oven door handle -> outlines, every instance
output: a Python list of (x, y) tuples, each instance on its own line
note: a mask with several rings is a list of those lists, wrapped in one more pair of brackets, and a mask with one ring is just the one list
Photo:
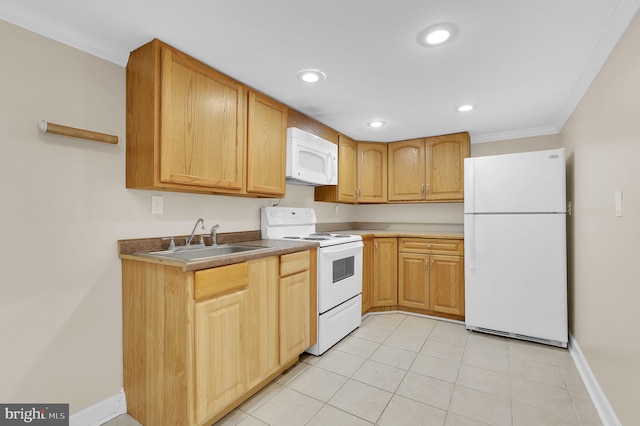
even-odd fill
[(351, 251), (355, 248), (361, 248), (365, 245), (360, 241), (356, 241), (358, 242), (354, 242), (325, 247), (319, 247), (322, 254), (333, 254)]

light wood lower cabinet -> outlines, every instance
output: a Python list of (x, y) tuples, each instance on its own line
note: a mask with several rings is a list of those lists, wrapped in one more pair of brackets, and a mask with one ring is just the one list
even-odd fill
[[(462, 320), (464, 319), (464, 275), (463, 240), (427, 238), (373, 238), (373, 248), (372, 253), (363, 252), (363, 265), (366, 265), (368, 257), (372, 263), (372, 276), (370, 280), (372, 295), (371, 305), (366, 311), (402, 310)], [(365, 279), (363, 287), (368, 285)]]
[(397, 238), (373, 238), (372, 287), (373, 286), (371, 307), (392, 306), (397, 305)]
[(310, 260), (309, 251), (281, 256), (280, 289), (280, 354), (282, 359), (290, 359), (297, 356), (310, 347), (310, 317), (309, 313), (310, 299)]
[(369, 237), (363, 237), (363, 258), (362, 289), (362, 312), (363, 314), (370, 309), (372, 300), (372, 265), (373, 243), (373, 238)]
[(429, 255), (413, 253), (398, 253), (398, 305), (418, 309), (427, 310), (430, 308), (429, 299)]
[(196, 415), (197, 423), (201, 424), (241, 396), (247, 390), (248, 386), (246, 366), (248, 353), (244, 349), (245, 335), (245, 330), (248, 311), (248, 289), (244, 289), (196, 304), (195, 368), (194, 368), (196, 387)]
[(281, 360), (278, 342), (280, 330), (280, 325), (278, 320), (279, 304), (279, 293), (278, 282), (279, 278), (277, 257), (269, 257), (249, 261), (249, 280), (247, 312), (247, 326), (244, 331), (245, 338), (244, 350), (248, 357), (247, 370), (248, 387), (252, 388), (261, 382), (263, 378), (268, 376), (277, 371), (281, 364)]
[(435, 312), (460, 316), (464, 315), (464, 260), (462, 256), (453, 256), (431, 255), (430, 264), (430, 300), (429, 309)]
[(316, 259), (309, 250), (277, 257), (272, 256), (226, 266), (193, 272), (184, 272), (180, 267), (123, 259), (123, 321), (124, 387), (127, 397), (128, 412), (142, 424), (167, 425), (207, 425), (212, 424), (252, 395), (297, 361), (299, 354), (311, 346), (310, 337), (313, 319), (310, 292), (315, 290), (315, 270), (311, 262)]

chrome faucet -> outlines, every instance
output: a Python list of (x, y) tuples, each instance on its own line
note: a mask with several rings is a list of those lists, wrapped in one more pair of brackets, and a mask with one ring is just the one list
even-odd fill
[(211, 240), (211, 244), (212, 246), (216, 246), (217, 244), (217, 230), (220, 226), (221, 225), (217, 224), (212, 227), (210, 232)]
[[(192, 240), (193, 240), (196, 229), (198, 226), (198, 224), (201, 224), (203, 230), (207, 230), (203, 219), (199, 218), (196, 223), (190, 235), (186, 240), (185, 244), (187, 247), (191, 245)], [(203, 242), (201, 237), (201, 245), (203, 245)]]

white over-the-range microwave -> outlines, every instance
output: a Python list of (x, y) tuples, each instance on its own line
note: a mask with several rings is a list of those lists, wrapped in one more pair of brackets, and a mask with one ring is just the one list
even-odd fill
[(325, 185), (337, 185), (338, 161), (338, 149), (337, 145), (315, 135), (300, 129), (292, 127), (287, 129), (286, 179), (288, 183), (312, 186)]

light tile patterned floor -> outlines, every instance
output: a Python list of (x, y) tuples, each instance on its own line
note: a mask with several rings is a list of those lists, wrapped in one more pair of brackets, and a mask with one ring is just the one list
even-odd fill
[[(450, 426), (495, 425), (534, 426), (551, 425), (597, 425), (601, 424), (568, 351), (547, 346), (467, 331), (462, 324), (397, 313), (368, 315), (359, 328), (321, 357), (302, 355), (301, 361), (216, 424), (223, 426), (252, 426), (322, 425), (337, 426), (362, 425), (400, 426), (405, 425), (443, 425)], [(109, 422), (107, 426), (128, 426), (139, 424), (127, 416), (121, 416)]]

